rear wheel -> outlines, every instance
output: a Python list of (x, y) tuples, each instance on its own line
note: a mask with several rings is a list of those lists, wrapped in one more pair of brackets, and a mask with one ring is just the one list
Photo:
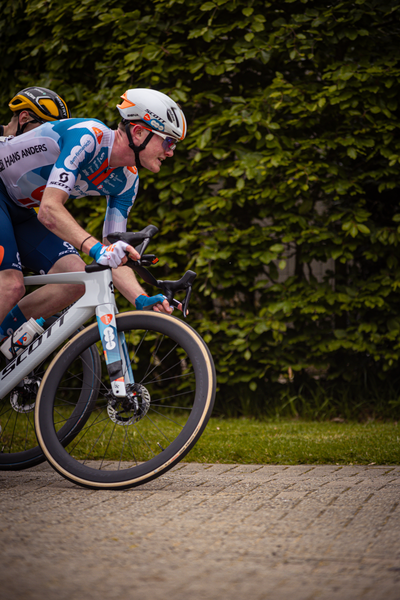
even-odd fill
[(201, 337), (182, 320), (158, 313), (144, 312), (131, 312), (117, 315), (117, 330), (125, 334), (130, 362), (136, 383), (132, 385), (126, 398), (117, 398), (113, 395), (105, 364), (102, 371), (102, 380), (96, 405), (85, 425), (73, 441), (64, 448), (57, 433), (70, 420), (74, 405), (64, 403), (65, 377), (79, 363), (79, 356), (94, 343), (99, 343), (99, 332), (96, 323), (77, 335), (69, 346), (61, 351), (46, 375), (36, 403), (35, 422), (39, 442), (49, 462), (60, 474), (77, 484), (91, 488), (122, 489), (142, 484), (164, 473), (182, 459), (197, 441), (208, 422), (214, 403), (216, 380), (214, 365), (208, 349)]
[[(44, 461), (45, 457), (37, 441), (34, 424), (34, 410), (38, 391), (44, 375), (58, 351), (56, 350), (30, 373), (6, 396), (0, 400), (0, 470), (20, 470), (34, 466)], [(96, 401), (101, 375), (99, 354), (96, 346), (86, 348), (77, 360), (80, 375), (77, 379), (77, 372), (66, 373), (65, 386), (71, 388), (69, 395), (73, 393), (75, 398), (74, 405), (75, 424), (71, 421), (66, 427), (60, 429), (59, 434), (66, 444), (75, 435), (78, 428), (89, 415), (90, 411), (85, 414), (91, 403)], [(0, 352), (0, 369), (4, 368), (7, 359)], [(52, 317), (46, 320), (45, 329), (53, 324), (57, 317)], [(64, 401), (68, 403), (68, 393)]]

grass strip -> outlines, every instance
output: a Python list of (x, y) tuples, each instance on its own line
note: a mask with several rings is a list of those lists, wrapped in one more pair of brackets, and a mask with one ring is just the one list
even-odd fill
[(184, 460), (188, 462), (257, 464), (334, 464), (338, 465), (371, 464), (400, 465), (400, 427), (397, 422), (371, 422), (367, 423), (347, 422), (322, 422), (294, 420), (274, 420), (260, 421), (245, 419), (218, 419), (212, 418), (200, 439)]

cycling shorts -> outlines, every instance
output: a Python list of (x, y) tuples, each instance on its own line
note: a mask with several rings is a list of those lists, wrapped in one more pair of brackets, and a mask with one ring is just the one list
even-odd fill
[(22, 271), (22, 267), (38, 273), (46, 274), (59, 259), (69, 254), (79, 254), (74, 246), (58, 237), (40, 223), (34, 208), (24, 208), (17, 205), (9, 198), (3, 183), (0, 178), (0, 271), (11, 269)]

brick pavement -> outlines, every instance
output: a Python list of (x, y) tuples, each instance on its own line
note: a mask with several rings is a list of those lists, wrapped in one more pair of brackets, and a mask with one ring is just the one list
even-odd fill
[(319, 466), (204, 465), (182, 463), (165, 475), (141, 487), (123, 491), (92, 491), (77, 487), (64, 480), (46, 465), (22, 472), (0, 472), (1, 539), (0, 550), (1, 565), (0, 598), (6, 600), (80, 600), (85, 599), (192, 600), (323, 600), (400, 600), (400, 467), (386, 466), (357, 467)]

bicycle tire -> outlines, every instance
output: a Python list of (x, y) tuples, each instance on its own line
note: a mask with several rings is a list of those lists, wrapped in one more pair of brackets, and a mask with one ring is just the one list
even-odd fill
[[(35, 466), (45, 461), (45, 457), (36, 439), (33, 414), (37, 393), (45, 372), (58, 351), (54, 352), (21, 381), (19, 385), (0, 401), (0, 470), (21, 470)], [(90, 414), (89, 408), (91, 403), (95, 403), (100, 384), (101, 371), (99, 354), (96, 345), (86, 349), (80, 358), (82, 365), (83, 376), (79, 395), (70, 421), (61, 428), (58, 434), (66, 445), (78, 432)], [(46, 319), (45, 330), (57, 320), (56, 316)]]
[[(98, 327), (95, 323), (76, 336), (68, 347), (62, 349), (46, 374), (37, 398), (35, 413), (36, 432), (43, 451), (52, 467), (65, 478), (79, 485), (93, 489), (124, 489), (143, 484), (161, 475), (178, 463), (190, 450), (203, 432), (213, 409), (216, 386), (215, 369), (211, 355), (204, 341), (189, 325), (175, 317), (147, 311), (143, 312), (129, 312), (117, 315), (117, 331), (125, 333), (130, 360), (136, 383), (135, 392), (129, 400), (117, 399), (111, 394), (107, 371), (103, 367), (103, 376), (96, 405), (90, 418), (72, 443), (65, 449), (56, 435), (60, 425), (58, 405), (65, 370), (69, 368), (86, 348), (99, 341)], [(69, 419), (66, 411), (64, 418)]]

